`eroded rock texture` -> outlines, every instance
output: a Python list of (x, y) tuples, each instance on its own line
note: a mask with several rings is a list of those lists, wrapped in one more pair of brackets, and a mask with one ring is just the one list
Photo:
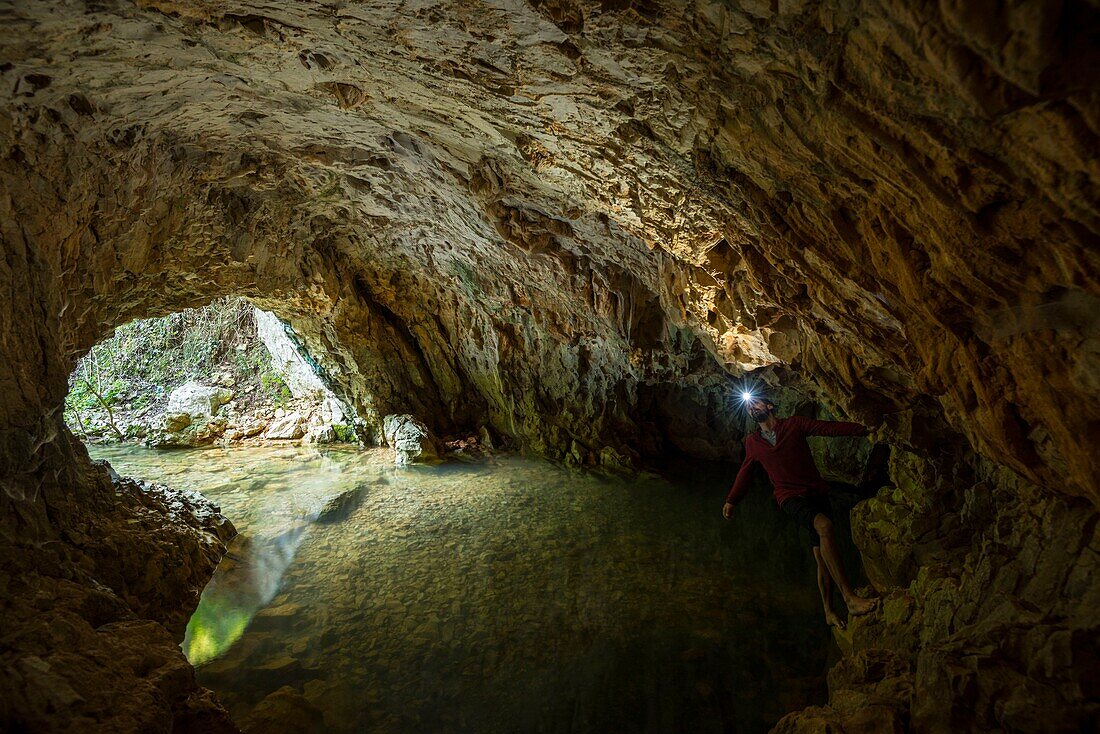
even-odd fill
[[(13, 507), (48, 508), (55, 474), (72, 461), (59, 413), (73, 361), (115, 326), (233, 293), (287, 319), (366, 430), (377, 437), (385, 414), (414, 414), (442, 435), (484, 426), (526, 448), (581, 463), (613, 465), (676, 448), (715, 458), (737, 458), (740, 427), (726, 404), (729, 374), (774, 364), (836, 410), (868, 423), (925, 469), (869, 509), (865, 552), (882, 588), (915, 583), (937, 556), (896, 547), (900, 537), (928, 538), (918, 519), (963, 513), (967, 478), (949, 486), (926, 478), (952, 445), (951, 462), (993, 462), (1020, 479), (999, 480), (960, 557), (995, 560), (984, 538), (1022, 554), (1030, 536), (1002, 528), (1030, 491), (1086, 522), (1057, 533), (1070, 558), (1095, 554), (1100, 383), (1097, 9), (1088, 2), (572, 2), (192, 2), (5, 3), (0, 57), (0, 222), (6, 255), (0, 277), (12, 304), (0, 312), (0, 479)], [(1096, 608), (1058, 606), (1090, 577), (1051, 579), (1028, 604), (1079, 629)], [(899, 726), (932, 727), (950, 681), (922, 688), (920, 678)], [(962, 597), (929, 593), (914, 602), (930, 616), (946, 614)], [(889, 515), (901, 535), (873, 534), (879, 512)], [(1039, 673), (1016, 656), (1003, 663), (1033, 681)], [(1026, 604), (996, 619), (1029, 625)], [(947, 577), (964, 586), (966, 565), (946, 565)], [(1050, 670), (1080, 670), (1064, 657), (1051, 657)], [(14, 520), (18, 543), (35, 536)]]
[(790, 715), (777, 725), (777, 732), (840, 731), (983, 731), (1068, 732), (1089, 731), (1100, 720), (1097, 675), (1100, 665), (1100, 533), (1093, 507), (1081, 499), (1056, 496), (980, 459), (950, 450), (931, 461), (905, 452), (894, 453), (890, 469), (895, 482), (852, 511), (853, 538), (861, 550), (867, 574), (883, 599), (881, 613), (855, 619), (849, 629), (835, 636), (847, 657), (829, 673), (830, 704)]
[(0, 580), (3, 626), (0, 650), (0, 723), (8, 731), (237, 731), (210, 692), (199, 687), (179, 645), (202, 590), (236, 531), (202, 496), (120, 478), (104, 466), (90, 464), (83, 450), (70, 459), (83, 472), (40, 485), (36, 503), (0, 497)]

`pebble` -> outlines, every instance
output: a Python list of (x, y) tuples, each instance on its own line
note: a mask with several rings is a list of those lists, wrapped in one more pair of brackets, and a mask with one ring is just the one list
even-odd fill
[[(818, 630), (819, 602), (807, 553), (774, 508), (762, 501), (756, 526), (717, 533), (722, 486), (710, 496), (655, 480), (599, 480), (524, 458), (497, 455), (491, 472), (471, 463), (393, 474), (384, 455), (348, 451), (254, 448), (203, 455), (201, 474), (183, 474), (172, 481), (208, 494), (246, 535), (240, 563), (223, 563), (200, 604), (221, 604), (248, 619), (221, 658), (197, 668), (199, 682), (211, 686), (234, 712), (246, 711), (287, 684), (322, 712), (329, 731), (466, 731), (539, 730), (548, 721), (589, 720), (615, 700), (642, 700), (658, 694), (676, 721), (692, 722), (692, 730), (721, 728), (722, 710), (701, 706), (699, 700), (757, 701), (752, 716), (768, 717), (766, 701), (774, 698), (776, 719), (794, 691), (805, 700), (824, 699), (825, 631)], [(153, 454), (109, 458), (120, 471), (158, 479), (192, 456)], [(309, 522), (326, 503), (370, 482), (349, 514), (328, 524)], [(776, 579), (776, 562), (806, 577), (795, 593)], [(781, 684), (783, 696), (761, 694)]]

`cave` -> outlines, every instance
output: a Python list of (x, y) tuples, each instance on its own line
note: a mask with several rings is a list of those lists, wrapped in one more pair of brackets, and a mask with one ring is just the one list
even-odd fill
[[(879, 609), (819, 639), (839, 651), (821, 700), (794, 701), (773, 731), (1091, 731), (1100, 716), (1100, 247), (1100, 13), (1093, 2), (726, 1), (609, 3), (580, 0), (269, 3), (157, 0), (8, 3), (0, 38), (0, 200), (6, 305), (0, 312), (0, 577), (2, 620), (0, 720), (8, 731), (237, 731), (233, 719), (181, 653), (185, 629), (234, 532), (230, 521), (200, 496), (115, 475), (92, 459), (62, 419), (69, 377), (80, 358), (121, 325), (236, 296), (287, 322), (369, 445), (386, 444), (385, 417), (411, 414), (442, 437), (485, 433), (503, 448), (593, 476), (666, 469), (681, 461), (724, 462), (732, 481), (749, 425), (728, 404), (746, 383), (766, 386), (785, 409), (861, 423), (889, 448), (888, 483), (850, 508), (851, 534)], [(841, 475), (854, 456), (819, 456)]]

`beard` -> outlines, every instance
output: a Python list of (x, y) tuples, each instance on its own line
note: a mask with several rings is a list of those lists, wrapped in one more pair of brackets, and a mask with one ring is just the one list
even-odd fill
[(750, 417), (755, 421), (759, 423), (767, 419), (769, 415), (769, 411), (762, 409), (758, 409), (750, 411)]

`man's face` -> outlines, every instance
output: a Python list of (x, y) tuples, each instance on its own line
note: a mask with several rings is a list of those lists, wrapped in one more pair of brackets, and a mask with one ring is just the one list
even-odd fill
[(757, 398), (748, 402), (748, 410), (750, 417), (758, 423), (762, 422), (768, 418), (770, 403), (761, 399)]

